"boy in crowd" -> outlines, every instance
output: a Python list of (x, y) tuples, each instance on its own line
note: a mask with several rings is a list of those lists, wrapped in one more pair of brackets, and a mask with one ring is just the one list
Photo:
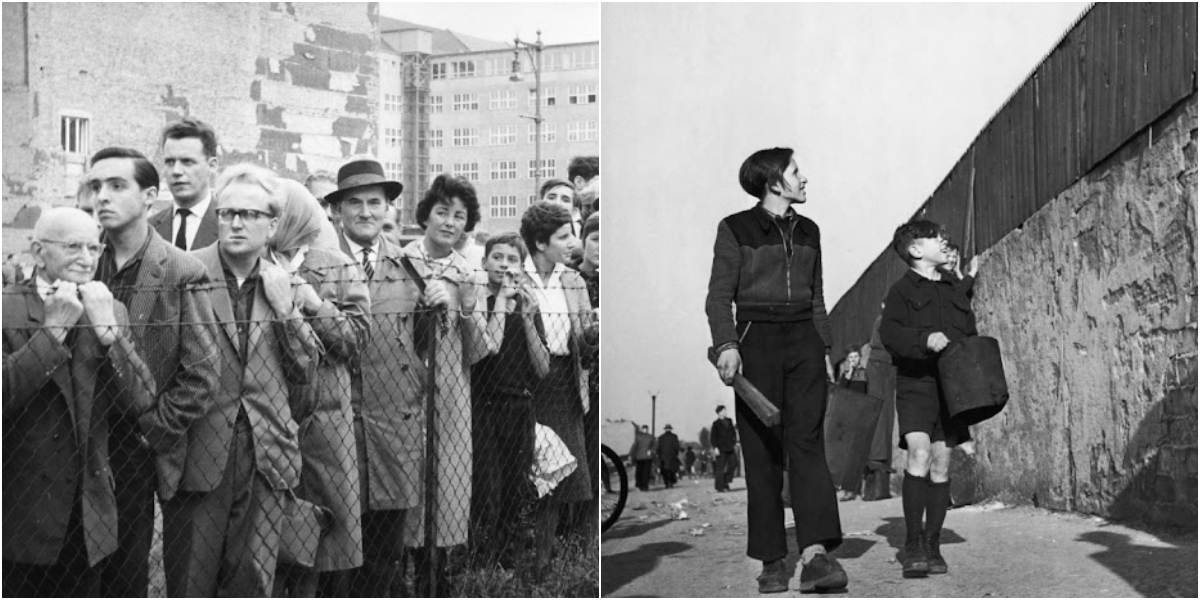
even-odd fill
[(880, 338), (891, 355), (897, 372), (896, 401), (901, 448), (909, 451), (902, 487), (902, 501), (907, 532), (902, 567), (904, 577), (911, 578), (948, 572), (948, 567), (940, 552), (940, 534), (949, 504), (949, 466), (952, 448), (971, 439), (968, 426), (950, 416), (938, 377), (938, 356), (950, 343), (977, 334), (974, 315), (964, 287), (957, 278), (939, 269), (949, 261), (949, 249), (941, 225), (927, 220), (914, 220), (897, 227), (891, 247), (909, 265), (909, 271), (892, 286), (887, 296), (880, 326)]
[(549, 353), (543, 339), (536, 298), (522, 281), (522, 268), (529, 253), (519, 233), (505, 232), (489, 238), (484, 248), (483, 268), (487, 277), (486, 295), (488, 324), (485, 333), (488, 355), (472, 367), (472, 432), (474, 449), (472, 529), (479, 547), (494, 548), (501, 560), (507, 562), (509, 555), (502, 550), (517, 538), (515, 528), (520, 517), (518, 509), (502, 514), (503, 506), (517, 507), (534, 500), (534, 493), (526, 477), (534, 458), (535, 433), (531, 402), (533, 386), (549, 371)]

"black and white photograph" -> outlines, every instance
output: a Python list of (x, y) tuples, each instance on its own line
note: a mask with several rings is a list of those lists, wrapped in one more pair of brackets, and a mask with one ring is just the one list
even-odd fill
[(11, 3), (3, 3), (3, 357), (3, 593), (10, 597), (598, 597), (599, 247), (599, 4), (302, 2), (244, 3)]
[(601, 594), (606, 597), (779, 597), (815, 593), (856, 597), (1111, 597), (1196, 595), (1196, 252), (1196, 4), (603, 4), (602, 8), (605, 101), (603, 146), (610, 197), (606, 317), (603, 337)]

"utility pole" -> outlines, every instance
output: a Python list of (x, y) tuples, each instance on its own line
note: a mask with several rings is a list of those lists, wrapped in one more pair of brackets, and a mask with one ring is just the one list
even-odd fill
[(657, 436), (656, 417), (656, 400), (657, 392), (651, 392), (652, 404), (652, 415), (651, 430), (651, 434)]

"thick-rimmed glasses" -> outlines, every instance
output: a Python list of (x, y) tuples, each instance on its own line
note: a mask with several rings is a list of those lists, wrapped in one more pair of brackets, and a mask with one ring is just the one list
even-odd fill
[(101, 255), (105, 248), (104, 244), (82, 242), (78, 241), (72, 242), (44, 239), (38, 239), (41, 243), (57, 245), (65, 249), (70, 256), (79, 256), (86, 250), (93, 256), (97, 256)]
[(268, 219), (273, 218), (273, 214), (253, 209), (234, 209), (225, 208), (214, 211), (221, 222), (230, 223), (237, 217), (246, 223), (253, 223), (263, 219)]

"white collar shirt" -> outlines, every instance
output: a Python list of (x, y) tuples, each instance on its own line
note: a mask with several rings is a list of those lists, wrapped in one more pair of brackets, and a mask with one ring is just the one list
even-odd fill
[(531, 257), (526, 259), (525, 268), (531, 280), (531, 289), (537, 299), (545, 328), (547, 346), (551, 355), (558, 356), (565, 356), (570, 354), (569, 342), (571, 325), (566, 293), (561, 278), (567, 268), (561, 264), (556, 264), (548, 281), (544, 284)]
[[(212, 193), (211, 189), (204, 198), (188, 209), (189, 215), (186, 224), (185, 239), (189, 250), (194, 249), (195, 240), (203, 218), (207, 212), (212, 200)], [(182, 220), (180, 213), (180, 207), (177, 205), (173, 205), (172, 228), (172, 235), (171, 239), (166, 241), (172, 244), (178, 235), (179, 227)]]
[(379, 254), (381, 244), (377, 236), (373, 244), (368, 247), (359, 244), (352, 240), (347, 236), (345, 240), (351, 253), (351, 258), (362, 267), (363, 261), (363, 251), (366, 247), (370, 249), (370, 257), (373, 271), (378, 274), (380, 257)]

